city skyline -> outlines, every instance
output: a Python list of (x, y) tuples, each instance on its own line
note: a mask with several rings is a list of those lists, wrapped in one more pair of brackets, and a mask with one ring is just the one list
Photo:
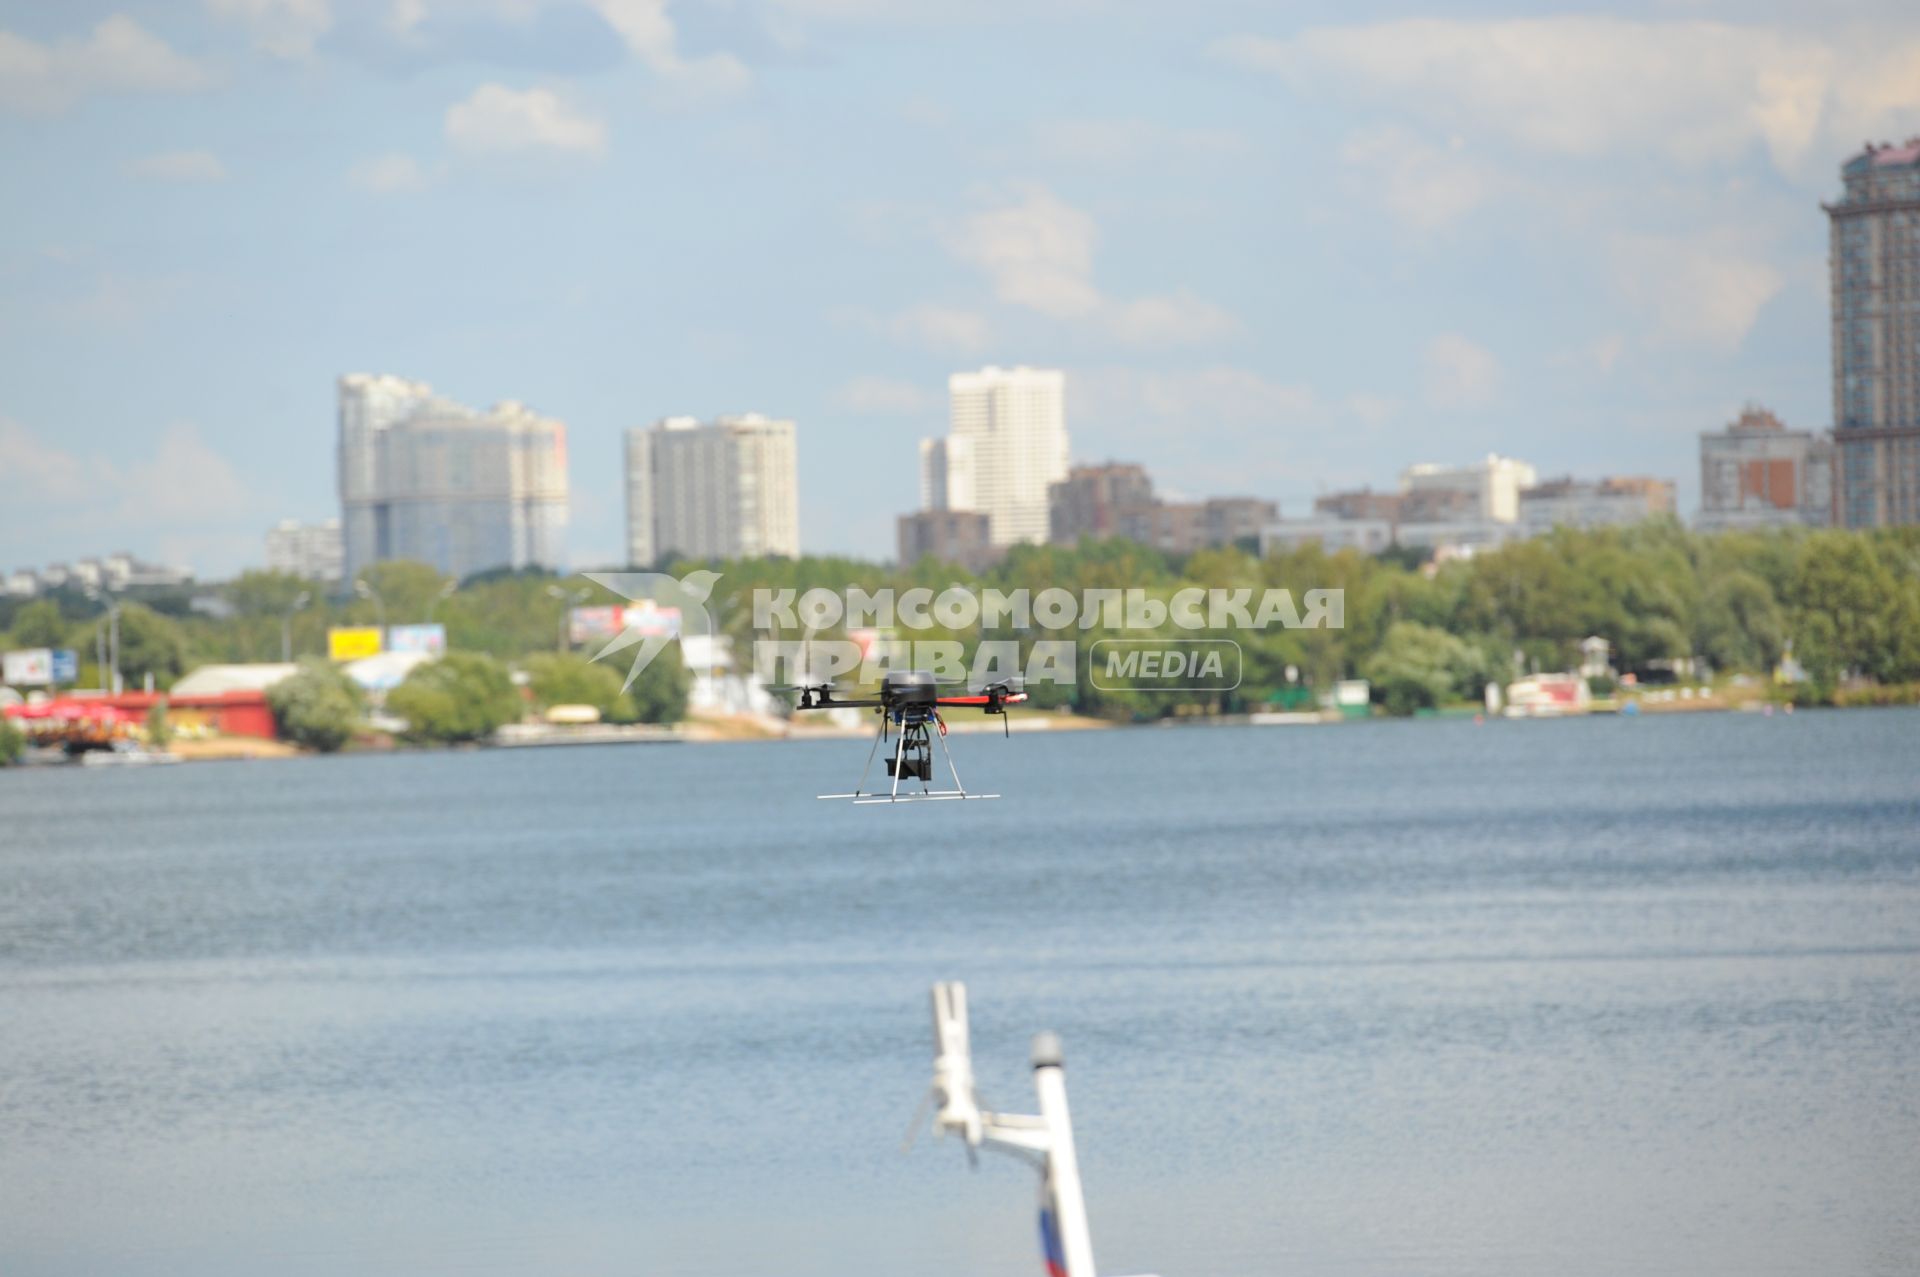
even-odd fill
[[(766, 404), (807, 425), (801, 541), (809, 551), (883, 554), (915, 484), (916, 440), (939, 430), (941, 381), (952, 368), (1023, 362), (1067, 371), (1077, 459), (1137, 458), (1171, 498), (1249, 490), (1303, 512), (1318, 493), (1382, 480), (1406, 461), (1517, 452), (1548, 474), (1648, 473), (1678, 478), (1682, 513), (1699, 508), (1696, 437), (1763, 401), (1795, 430), (1832, 427), (1827, 217), (1847, 157), (1920, 128), (1902, 72), (1920, 48), (1920, 18), (1900, 6), (1863, 6), (1841, 23), (1708, 2), (1676, 20), (1634, 9), (1482, 19), (1414, 19), (1376, 8), (1277, 16), (1230, 5), (1173, 14), (1116, 5), (1096, 24), (1078, 8), (705, 7), (584, 3), (172, 6), (0, 4), (0, 144), (25, 198), (8, 204), (0, 263), (0, 540), (15, 563), (48, 563), (120, 545), (218, 577), (258, 559), (263, 528), (332, 513), (330, 381), (347, 368), (398, 368), (479, 402), (520, 397), (569, 424), (575, 454), (610, 459), (649, 405)], [(615, 562), (623, 542), (620, 492), (577, 476), (570, 559)], [(1624, 109), (1612, 89), (1630, 68), (1639, 91)]]

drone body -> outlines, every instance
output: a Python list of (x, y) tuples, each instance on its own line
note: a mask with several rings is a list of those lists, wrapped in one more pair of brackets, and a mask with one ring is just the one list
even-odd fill
[[(886, 672), (875, 694), (845, 693), (829, 684), (803, 685), (771, 689), (777, 691), (798, 691), (797, 711), (872, 707), (879, 714), (880, 725), (859, 782), (851, 793), (818, 795), (822, 798), (847, 799), (859, 804), (996, 798), (1000, 795), (968, 793), (962, 786), (945, 741), (947, 726), (940, 713), (943, 707), (977, 708), (988, 714), (1006, 715), (1006, 706), (1026, 701), (1026, 694), (1005, 681), (959, 695), (941, 696), (939, 679), (926, 670)], [(874, 756), (896, 726), (899, 734), (885, 767), (892, 783), (887, 791), (864, 791), (863, 787)], [(953, 790), (933, 789), (933, 745), (937, 741), (953, 780)], [(901, 792), (901, 781), (918, 782), (918, 791)]]

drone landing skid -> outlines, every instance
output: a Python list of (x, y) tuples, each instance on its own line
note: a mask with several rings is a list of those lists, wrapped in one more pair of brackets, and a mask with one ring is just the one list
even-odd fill
[(960, 800), (980, 800), (999, 799), (1001, 795), (942, 790), (893, 795), (885, 793), (867, 792), (816, 795), (820, 800), (849, 800), (856, 805), (903, 803)]
[[(929, 720), (937, 726), (937, 718), (908, 717), (902, 723), (893, 754), (886, 764), (893, 783), (888, 791), (865, 791), (864, 784), (880, 745), (888, 738), (888, 716), (883, 709), (879, 729), (855, 790), (849, 793), (816, 795), (820, 800), (849, 800), (856, 805), (996, 799), (1001, 795), (970, 793), (963, 788), (944, 738), (944, 726), (937, 731), (930, 729)], [(955, 788), (938, 790), (931, 789), (933, 743), (937, 741)], [(922, 787), (919, 791), (901, 792), (901, 779), (918, 780)]]

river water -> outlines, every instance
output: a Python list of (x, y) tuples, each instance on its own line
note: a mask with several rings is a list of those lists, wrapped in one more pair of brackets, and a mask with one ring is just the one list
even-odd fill
[(0, 774), (0, 1274), (668, 1274), (794, 1277), (1035, 1273), (1032, 1172), (989, 1153), (974, 1172), (952, 1142), (900, 1147), (931, 1072), (926, 988), (937, 978), (969, 982), (980, 1088), (1000, 1108), (1030, 1110), (1029, 1035), (1060, 1031), (1101, 1270), (1196, 1275), (1911, 1274), (1920, 1271), (1920, 712), (1896, 710), (1512, 723), (1433, 722), (952, 737), (963, 777), (1003, 801), (857, 809), (811, 797), (849, 786), (866, 749), (849, 741), (430, 753), (124, 770), (38, 769)]

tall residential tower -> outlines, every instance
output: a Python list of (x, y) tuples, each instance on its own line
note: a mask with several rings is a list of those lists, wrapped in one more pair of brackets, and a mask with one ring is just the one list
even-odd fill
[(921, 444), (922, 506), (929, 510), (973, 510), (989, 515), (991, 544), (1044, 543), (1049, 535), (1049, 486), (1068, 477), (1068, 439), (1064, 417), (1064, 373), (1054, 370), (988, 367), (978, 372), (953, 374), (949, 379), (950, 433), (945, 439), (929, 439)]
[(691, 417), (666, 418), (652, 427), (626, 431), (626, 497), (629, 565), (644, 567), (674, 555), (706, 560), (799, 555), (795, 423), (751, 413), (702, 423)]
[(1834, 419), (1834, 442), (1838, 455), (1838, 523), (1854, 528), (1920, 523), (1920, 136), (1898, 146), (1870, 146), (1841, 165), (1845, 193), (1837, 203), (1823, 206), (1830, 217)]
[(429, 386), (395, 377), (351, 374), (339, 379), (339, 481), (346, 580), (352, 581), (369, 563), (392, 559), (419, 560), (457, 578), (495, 567), (562, 567), (569, 498), (564, 424), (507, 401), (483, 414), (433, 394)]

